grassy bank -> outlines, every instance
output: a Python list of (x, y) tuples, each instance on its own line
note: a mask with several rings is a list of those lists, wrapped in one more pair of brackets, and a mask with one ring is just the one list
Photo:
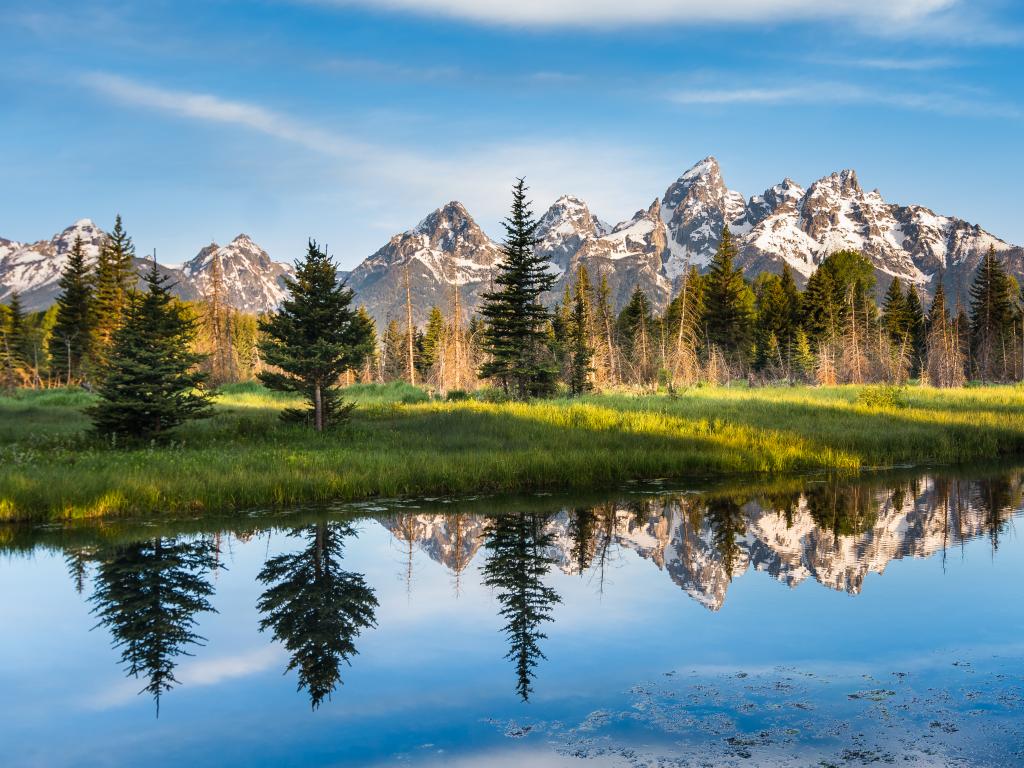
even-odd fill
[(694, 389), (677, 397), (612, 394), (525, 404), (497, 404), (474, 401), (430, 402), (421, 391), (402, 385), (355, 387), (349, 394), (361, 403), (350, 426), (321, 436), (277, 421), (278, 412), (293, 401), (251, 385), (239, 385), (224, 392), (213, 418), (184, 427), (173, 445), (126, 450), (89, 439), (82, 410), (90, 396), (75, 392), (30, 392), (0, 399), (0, 519), (43, 519), (190, 510), (219, 510), (370, 497), (593, 488), (640, 478), (736, 473), (772, 473), (822, 469), (854, 471), (862, 467), (912, 463), (952, 463), (1024, 454), (1024, 390), (1012, 387), (989, 387), (948, 392), (910, 388), (901, 404), (864, 404), (858, 388)]

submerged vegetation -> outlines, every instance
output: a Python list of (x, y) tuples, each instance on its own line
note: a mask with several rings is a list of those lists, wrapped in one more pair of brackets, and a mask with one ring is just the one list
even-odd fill
[(893, 398), (863, 387), (779, 388), (697, 387), (672, 395), (599, 394), (526, 403), (491, 401), (485, 396), (451, 400), (432, 399), (422, 390), (403, 383), (349, 386), (342, 396), (359, 404), (347, 426), (321, 434), (280, 420), (282, 410), (300, 404), (297, 398), (249, 383), (224, 388), (211, 418), (182, 426), (171, 443), (124, 448), (89, 436), (85, 410), (95, 399), (85, 392), (69, 390), (22, 391), (0, 399), (0, 520), (37, 520), (138, 513), (236, 509), (382, 496), (432, 495), (596, 488), (635, 479), (738, 473), (769, 473), (826, 470), (854, 472), (864, 467), (912, 463), (955, 463), (1017, 454), (1024, 450), (1024, 391), (1013, 386), (941, 390), (910, 386)]

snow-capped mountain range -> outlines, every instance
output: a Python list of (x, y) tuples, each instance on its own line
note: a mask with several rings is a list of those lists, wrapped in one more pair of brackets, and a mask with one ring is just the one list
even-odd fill
[[(201, 249), (195, 256), (180, 267), (159, 266), (159, 270), (170, 280), (175, 294), (185, 299), (198, 299), (209, 292), (214, 259), (221, 269), (226, 302), (244, 311), (259, 312), (275, 308), (287, 293), (282, 277), (293, 272), (290, 266), (275, 262), (247, 235), (241, 234), (224, 247), (213, 243)], [(28, 310), (44, 309), (53, 303), (59, 292), (58, 282), (76, 238), (81, 237), (87, 260), (95, 264), (106, 234), (89, 219), (81, 219), (49, 240), (26, 244), (0, 239), (0, 302), (9, 301), (11, 294), (17, 292)], [(137, 256), (135, 263), (140, 274), (149, 267), (149, 260)]]
[[(956, 217), (940, 215), (920, 205), (900, 205), (886, 202), (877, 190), (865, 192), (853, 170), (838, 171), (805, 187), (788, 178), (749, 199), (726, 186), (716, 158), (707, 157), (682, 174), (658, 197), (627, 220), (613, 226), (604, 222), (578, 197), (562, 196), (540, 215), (537, 249), (559, 277), (552, 299), (583, 263), (593, 276), (606, 275), (616, 305), (621, 308), (636, 285), (642, 286), (659, 309), (668, 302), (687, 266), (707, 267), (727, 224), (736, 238), (740, 264), (751, 278), (764, 271), (779, 272), (788, 264), (799, 282), (805, 281), (828, 254), (843, 249), (861, 250), (875, 265), (879, 295), (895, 277), (930, 295), (941, 280), (950, 294), (963, 298), (981, 257), (993, 246), (1013, 275), (1024, 280), (1024, 250)], [(404, 319), (405, 281), (408, 272), (416, 322), (423, 323), (431, 305), (449, 308), (457, 290), (467, 316), (491, 285), (501, 246), (485, 233), (462, 204), (454, 200), (425, 217), (415, 228), (396, 235), (344, 277), (381, 327), (390, 319)], [(241, 234), (227, 246), (208, 245), (180, 269), (168, 269), (183, 296), (198, 297), (207, 289), (213, 254), (220, 260), (230, 301), (240, 308), (258, 312), (275, 308), (285, 293), (283, 278), (292, 267), (275, 262), (247, 236)], [(45, 307), (56, 297), (58, 277), (75, 236), (81, 235), (91, 258), (97, 254), (104, 233), (85, 218), (50, 239), (25, 245), (0, 238), (0, 302), (17, 290), (30, 308)]]
[[(600, 580), (602, 563), (611, 569), (621, 557), (635, 556), (652, 563), (693, 600), (715, 612), (723, 607), (730, 583), (751, 570), (762, 572), (793, 589), (811, 579), (832, 590), (860, 594), (869, 573), (882, 574), (893, 560), (927, 557), (988, 533), (1014, 513), (1012, 506), (993, 510), (980, 503), (986, 494), (980, 485), (924, 477), (919, 483), (895, 492), (890, 488), (865, 489), (864, 499), (871, 522), (858, 533), (841, 534), (817, 524), (811, 512), (812, 501), (804, 493), (796, 497), (788, 512), (753, 500), (737, 508), (739, 527), (730, 556), (725, 555), (711, 517), (703, 511), (701, 496), (688, 495), (652, 499), (646, 502), (609, 506), (586, 542), (580, 543), (574, 535), (571, 513), (564, 510), (548, 517), (544, 530), (553, 538), (547, 554), (565, 574), (581, 574), (580, 551), (586, 552), (584, 569)], [(455, 574), (473, 565), (486, 538), (486, 519), (482, 516), (413, 513), (380, 518), (381, 524), (402, 541), (412, 545)]]

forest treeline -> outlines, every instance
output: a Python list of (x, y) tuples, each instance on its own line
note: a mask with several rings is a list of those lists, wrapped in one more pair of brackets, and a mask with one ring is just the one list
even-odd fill
[[(506, 229), (503, 264), (477, 312), (466, 311), (457, 285), (452, 287), (447, 307), (431, 306), (426, 324), (417, 327), (407, 280), (405, 315), (378, 329), (363, 306), (352, 310), (350, 338), (336, 341), (353, 349), (341, 358), (336, 383), (406, 381), (445, 393), (474, 390), (490, 384), (515, 397), (627, 387), (650, 390), (743, 380), (753, 384), (788, 383), (823, 384), (920, 381), (934, 386), (956, 387), (970, 380), (1001, 382), (1024, 379), (1024, 292), (991, 249), (982, 260), (970, 287), (968, 306), (947, 300), (941, 280), (927, 308), (916, 288), (894, 279), (878, 303), (872, 263), (855, 251), (839, 251), (827, 257), (800, 290), (789, 268), (748, 281), (736, 265), (737, 249), (727, 227), (707, 269), (687, 268), (669, 305), (659, 314), (639, 285), (622, 311), (614, 311), (607, 276), (580, 266), (553, 307), (544, 305), (556, 278), (533, 252), (537, 224), (519, 183)], [(25, 313), (16, 292), (0, 310), (0, 387), (95, 386), (107, 374), (115, 338), (140, 290), (134, 247), (119, 217), (93, 265), (88, 264), (81, 241), (75, 243), (61, 278), (58, 301), (45, 312)], [(267, 329), (274, 319), (240, 312), (229, 305), (220, 263), (213, 259), (204, 296), (193, 302), (174, 301), (191, 333), (185, 335), (199, 367), (212, 385), (271, 376), (282, 361), (268, 361)]]

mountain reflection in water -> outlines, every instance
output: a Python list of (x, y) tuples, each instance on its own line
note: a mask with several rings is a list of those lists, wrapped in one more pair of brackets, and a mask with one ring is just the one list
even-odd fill
[[(204, 622), (218, 611), (218, 585), (233, 566), (232, 548), (265, 548), (256, 572), (255, 618), (245, 632), (261, 631), (282, 653), (272, 657), (315, 710), (335, 698), (364, 646), (374, 643), (382, 618), (381, 578), (367, 575), (366, 559), (352, 563), (350, 552), (372, 533), (389, 536), (393, 575), (403, 584), (410, 608), (418, 607), (414, 585), (426, 575), (418, 553), (447, 570), (452, 600), (468, 588), (490, 592), (494, 643), (503, 644), (510, 701), (531, 702), (537, 682), (553, 671), (543, 665), (550, 634), (564, 613), (566, 577), (582, 577), (600, 601), (626, 560), (647, 572), (644, 581), (669, 586), (712, 612), (727, 613), (729, 587), (742, 573), (760, 572), (792, 589), (811, 579), (829, 589), (856, 595), (885, 584), (865, 584), (868, 573), (882, 574), (894, 559), (949, 557), (974, 539), (995, 557), (1023, 503), (1024, 477), (1019, 469), (961, 475), (954, 472), (881, 474), (856, 481), (814, 478), (785, 479), (769, 485), (723, 486), (701, 491), (671, 491), (640, 484), (601, 498), (569, 501), (542, 495), (519, 499), (385, 501), (212, 521), (208, 519), (127, 521), (0, 529), (0, 553), (51, 553), (62, 558), (73, 586), (87, 603), (94, 633), (105, 633), (135, 691), (152, 696), (157, 714), (169, 691), (190, 684), (175, 674), (184, 657), (207, 653)], [(658, 693), (671, 703), (681, 693)], [(677, 725), (693, 716), (679, 711)], [(604, 749), (590, 739), (586, 750)], [(647, 692), (638, 701), (652, 707)]]

